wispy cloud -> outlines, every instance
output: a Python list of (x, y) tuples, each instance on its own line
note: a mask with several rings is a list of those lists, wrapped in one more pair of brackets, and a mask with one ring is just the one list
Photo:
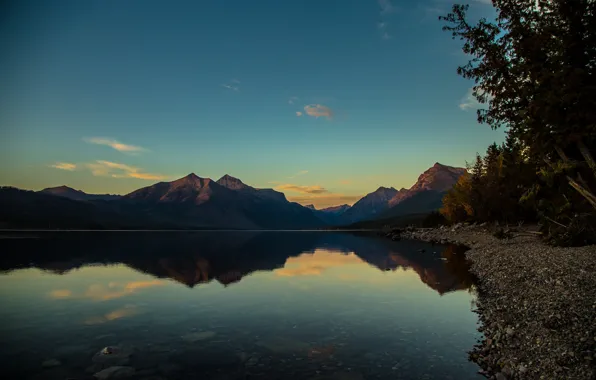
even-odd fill
[(398, 9), (391, 4), (390, 0), (378, 0), (379, 5), (381, 9), (380, 13), (383, 15), (394, 12)]
[[(459, 106), (460, 109), (465, 111), (478, 109), (481, 108), (485, 107), (485, 104), (481, 104), (476, 98), (473, 94), (473, 88), (470, 88), (467, 93), (461, 100)], [(489, 94), (489, 102), (491, 98), (492, 98)]]
[(380, 33), (380, 37), (385, 40), (392, 38), (388, 31), (388, 26), (389, 24), (386, 19), (390, 13), (394, 13), (398, 8), (394, 7), (390, 0), (378, 0), (378, 3), (381, 9), (380, 11), (381, 21), (377, 23), (377, 28)]
[(459, 106), (459, 108), (465, 111), (476, 108), (479, 104), (475, 97), (473, 96), (471, 88), (465, 97), (461, 99)]
[(90, 163), (86, 165), (94, 176), (110, 176), (114, 178), (133, 178), (147, 180), (162, 180), (168, 177), (162, 175), (143, 172), (140, 168), (124, 164), (102, 160), (98, 160), (93, 163)]
[(308, 186), (304, 186), (292, 184), (283, 184), (275, 187), (276, 190), (285, 191), (289, 191), (306, 194), (320, 194), (327, 193), (328, 190), (318, 185)]
[(99, 145), (103, 145), (108, 146), (116, 150), (124, 153), (133, 154), (137, 154), (148, 150), (144, 148), (139, 146), (125, 144), (113, 139), (100, 137), (92, 137), (90, 138), (84, 138), (83, 140), (88, 143)]
[(235, 91), (239, 91), (239, 87), (230, 85), (228, 84), (222, 84), (221, 86), (228, 89)]
[(451, 3), (446, 2), (446, 0), (435, 0), (434, 3), (428, 3), (425, 5), (419, 4), (417, 8), (422, 15), (422, 21), (436, 23), (439, 16), (446, 15), (450, 10)]
[(310, 171), (306, 170), (301, 170), (303, 171), (300, 171), (293, 175), (287, 178), (289, 178), (290, 179), (307, 174)]
[(305, 113), (310, 116), (317, 118), (320, 117), (326, 117), (327, 119), (331, 119), (333, 115), (333, 111), (328, 107), (320, 104), (313, 104), (309, 105), (306, 105), (304, 108)]
[(304, 114), (302, 112), (298, 111), (297, 110), (296, 115), (298, 117), (300, 117)]
[(240, 81), (236, 79), (231, 79), (230, 81), (221, 85), (223, 87), (236, 92), (240, 91)]
[(430, 16), (443, 15), (448, 13), (449, 12), (445, 9), (435, 6), (428, 7), (428, 6), (423, 8), (425, 13)]
[(58, 162), (49, 166), (56, 169), (57, 169), (69, 171), (73, 171), (76, 170), (77, 166), (76, 164), (64, 162)]
[(146, 173), (136, 172), (127, 172), (126, 174), (120, 175), (115, 174), (111, 177), (118, 178), (133, 178), (145, 180), (155, 180), (160, 181), (168, 177), (157, 174)]
[(127, 172), (134, 172), (137, 168), (128, 165), (101, 160), (98, 160), (94, 163), (90, 163), (86, 165), (92, 172), (93, 176), (107, 176), (115, 170)]
[(352, 184), (353, 181), (351, 180), (343, 179), (345, 180), (340, 180), (339, 183), (343, 185), (347, 185)]
[(292, 105), (296, 103), (295, 102), (299, 100), (299, 98), (295, 96), (293, 96), (288, 100), (288, 104)]

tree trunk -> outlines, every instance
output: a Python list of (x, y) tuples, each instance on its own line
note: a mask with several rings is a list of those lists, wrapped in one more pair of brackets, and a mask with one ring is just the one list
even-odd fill
[[(596, 196), (587, 188), (587, 184), (583, 181), (578, 173), (581, 182), (584, 186), (580, 184), (574, 179), (567, 175), (566, 177), (571, 187), (572, 187), (582, 195), (592, 206), (596, 211)], [(578, 139), (578, 147), (580, 151), (588, 163), (591, 168), (594, 164), (595, 169), (596, 165), (589, 151), (582, 141)], [(561, 158), (565, 163), (570, 163), (570, 161), (561, 148), (555, 145), (555, 149)], [(549, 166), (553, 167), (552, 163), (546, 158), (544, 160)], [(596, 169), (595, 171), (595, 177), (596, 175)]]
[(580, 152), (593, 172), (595, 177), (596, 177), (596, 163), (593, 158), (589, 150), (586, 145), (585, 145), (581, 139), (579, 139), (576, 143)]

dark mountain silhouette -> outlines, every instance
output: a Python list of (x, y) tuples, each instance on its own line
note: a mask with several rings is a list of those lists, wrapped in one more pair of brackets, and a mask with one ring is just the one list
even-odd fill
[(393, 188), (379, 187), (377, 190), (364, 196), (349, 209), (342, 214), (343, 221), (347, 223), (353, 223), (361, 220), (372, 219), (374, 218), (389, 208), (388, 203), (399, 191)]
[(112, 228), (116, 229), (153, 228), (178, 228), (182, 226), (176, 223), (170, 224), (162, 220), (157, 220), (154, 216), (145, 214), (132, 208), (118, 200), (112, 201), (78, 201), (67, 198), (46, 193), (22, 190), (3, 186), (0, 190), (0, 228), (34, 228), (45, 229), (50, 228), (73, 229), (101, 229)]
[(89, 200), (115, 200), (120, 198), (120, 195), (104, 194), (88, 194), (80, 190), (77, 190), (64, 185), (56, 187), (46, 188), (39, 192), (68, 198), (74, 200), (82, 201)]
[(344, 205), (325, 208), (319, 210), (315, 209), (313, 205), (308, 205), (304, 206), (311, 209), (319, 219), (323, 220), (327, 225), (334, 226), (339, 226), (345, 224), (345, 220), (344, 213), (351, 207), (348, 205)]
[(320, 210), (320, 211), (328, 213), (330, 213), (338, 215), (342, 214), (346, 211), (352, 207), (344, 203), (344, 205), (328, 207)]
[(162, 182), (138, 190), (114, 200), (108, 201), (100, 199), (79, 201), (56, 195), (50, 192), (35, 192), (9, 188), (0, 188), (0, 226), (7, 228), (113, 229), (225, 229), (298, 229), (323, 227), (325, 223), (299, 204), (287, 201), (283, 194), (271, 189), (255, 189), (229, 176), (222, 179), (225, 187), (208, 178), (201, 178), (193, 173), (183, 178), (170, 182)]
[(154, 185), (142, 188), (124, 196), (122, 201), (148, 212), (154, 212), (158, 214), (161, 220), (167, 221), (172, 223), (176, 221), (185, 225), (201, 228), (223, 228), (246, 229), (256, 229), (260, 226), (251, 220), (237, 207), (241, 202), (241, 195), (220, 185), (208, 178), (202, 178), (191, 174), (180, 179), (170, 182), (161, 182)]
[(200, 177), (193, 173), (171, 182), (161, 182), (134, 191), (124, 196), (87, 194), (66, 186), (48, 188), (38, 192), (21, 191), (13, 188), (0, 188), (0, 205), (6, 205), (0, 212), (0, 226), (7, 228), (123, 229), (307, 229), (346, 225), (361, 221), (394, 218), (402, 215), (427, 213), (440, 207), (443, 195), (466, 170), (437, 164), (424, 172), (410, 189), (379, 188), (361, 199), (351, 207), (344, 205), (318, 210), (312, 205), (304, 206), (287, 200), (284, 194), (272, 189), (258, 189), (245, 184), (239, 179), (226, 174), (217, 181)]
[(381, 187), (376, 191), (365, 196), (343, 214), (345, 225), (368, 220), (383, 220), (411, 214), (424, 214), (440, 208), (442, 204), (442, 198), (447, 191), (453, 187), (461, 175), (467, 171), (463, 168), (456, 168), (436, 163), (419, 176), (417, 182), (409, 189), (402, 188), (398, 191), (393, 188), (388, 188)]
[(466, 171), (466, 169), (447, 166), (436, 162), (433, 166), (420, 175), (416, 183), (410, 189), (398, 192), (389, 202), (389, 208), (380, 214), (375, 218), (380, 220), (391, 219), (412, 214), (420, 214), (429, 213), (442, 207), (442, 199), (448, 190), (452, 188), (458, 180)]
[(159, 278), (170, 278), (191, 288), (214, 280), (226, 285), (234, 284), (255, 271), (270, 271), (284, 267), (288, 258), (311, 253), (318, 249), (325, 249), (343, 254), (354, 253), (365, 262), (383, 271), (392, 271), (402, 268), (416, 271), (422, 282), (440, 294), (469, 288), (474, 280), (468, 271), (468, 264), (458, 247), (446, 246), (433, 246), (434, 253), (419, 254), (418, 249), (429, 249), (429, 245), (423, 242), (411, 241), (397, 242), (367, 234), (300, 232), (257, 232), (249, 231), (223, 232), (177, 232), (158, 234), (148, 232), (128, 233), (73, 233), (69, 235), (46, 232), (38, 239), (0, 239), (0, 248), (4, 254), (0, 263), (0, 271), (34, 267), (60, 274), (88, 265), (123, 263), (132, 268)]
[(420, 175), (416, 183), (409, 189), (398, 193), (389, 202), (389, 206), (390, 208), (394, 207), (405, 200), (415, 195), (425, 191), (434, 191), (440, 193), (446, 192), (453, 187), (461, 175), (462, 175), (466, 172), (466, 168), (459, 168), (443, 165), (437, 162), (430, 168)]
[(406, 215), (429, 213), (442, 207), (442, 199), (446, 193), (432, 190), (424, 190), (411, 195), (404, 199), (393, 207), (380, 214), (376, 219), (382, 219), (393, 218)]
[(200, 205), (207, 202), (214, 196), (225, 196), (234, 197), (233, 192), (208, 178), (202, 178), (193, 173), (172, 182), (161, 182), (154, 185), (142, 188), (125, 195), (124, 198), (131, 200), (138, 200), (156, 202), (192, 203), (196, 205)]
[(201, 178), (193, 173), (176, 181), (159, 183), (148, 187), (137, 190), (125, 196), (125, 199), (142, 203), (148, 207), (155, 206), (159, 207), (165, 205), (176, 208), (176, 218), (186, 220), (202, 227), (210, 227), (252, 229), (287, 229), (316, 228), (326, 225), (309, 210), (298, 204), (287, 201), (282, 194), (270, 189), (259, 190), (243, 184), (240, 180), (226, 175), (216, 182), (208, 178)]
[(252, 194), (259, 197), (277, 201), (282, 202), (288, 202), (284, 194), (275, 190), (267, 188), (263, 189), (258, 189), (245, 184), (239, 179), (226, 174), (217, 181), (217, 183), (229, 189)]

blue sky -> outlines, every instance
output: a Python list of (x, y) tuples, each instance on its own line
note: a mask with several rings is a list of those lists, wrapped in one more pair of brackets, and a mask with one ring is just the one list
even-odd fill
[[(0, 48), (4, 53), (0, 61), (0, 184), (32, 189), (65, 184), (89, 192), (125, 193), (161, 180), (171, 180), (191, 173), (216, 179), (227, 173), (255, 187), (278, 187), (291, 199), (320, 206), (351, 202), (380, 186), (411, 187), (418, 175), (436, 162), (462, 167), (491, 142), (503, 140), (503, 132), (476, 123), (475, 104), (467, 98), (472, 83), (457, 76), (456, 67), (467, 60), (458, 41), (442, 30), (437, 15), (446, 13), (452, 4), (447, 0), (332, 0), (186, 1), (116, 0), (22, 1), (2, 5), (0, 28)], [(484, 0), (471, 0), (471, 17), (492, 16), (492, 6)]]

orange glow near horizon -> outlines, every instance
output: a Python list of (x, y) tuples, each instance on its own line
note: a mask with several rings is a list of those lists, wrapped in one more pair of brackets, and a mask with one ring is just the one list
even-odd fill
[(297, 257), (291, 257), (287, 259), (284, 268), (278, 269), (274, 271), (276, 276), (284, 277), (307, 276), (318, 276), (330, 268), (341, 267), (348, 265), (361, 265), (366, 263), (353, 253), (345, 254), (328, 250), (319, 249), (312, 253), (304, 253)]
[(288, 196), (287, 198), (289, 201), (298, 203), (302, 205), (307, 205), (311, 204), (315, 206), (316, 209), (320, 209), (342, 205), (347, 204), (351, 206), (363, 197), (363, 195), (345, 195), (341, 194), (327, 193), (329, 194), (310, 195)]

